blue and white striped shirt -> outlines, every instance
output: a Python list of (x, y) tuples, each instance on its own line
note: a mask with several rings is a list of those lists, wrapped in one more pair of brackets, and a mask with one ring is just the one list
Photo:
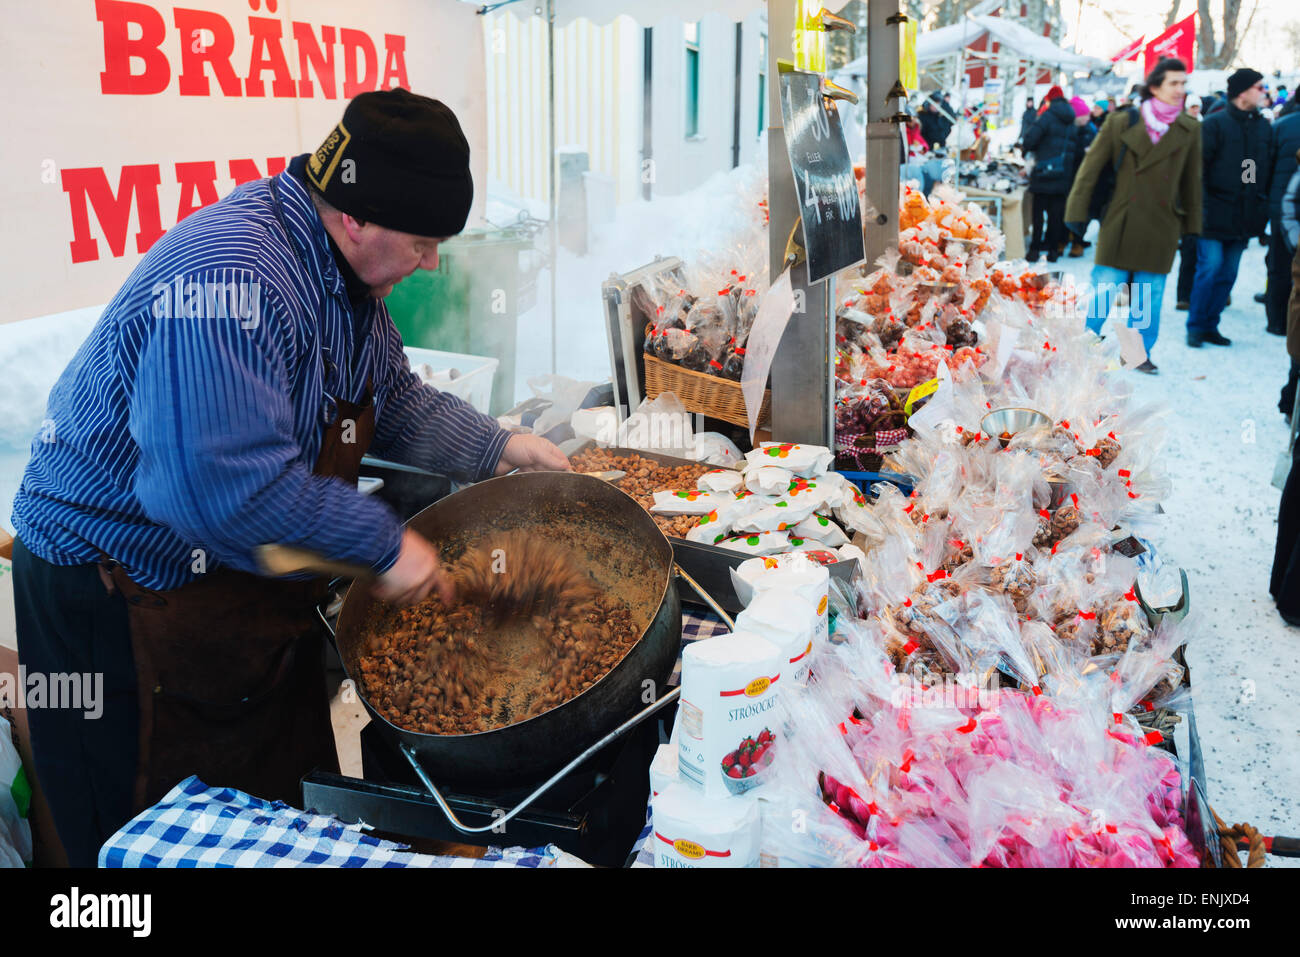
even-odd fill
[(221, 201), (186, 217), (150, 249), (109, 305), (50, 393), (47, 414), (14, 503), (13, 524), (27, 549), (58, 566), (94, 562), (104, 553), (120, 562), (138, 584), (155, 590), (177, 587), (218, 564), (255, 572), (252, 547), (267, 542), (288, 543), (385, 571), (396, 561), (401, 525), (387, 506), (341, 481), (311, 475), (325, 425), (338, 415), (333, 397), (358, 402), (371, 382), (377, 412), (372, 452), (387, 459), (474, 481), (491, 476), (510, 434), (461, 399), (423, 385), (410, 369), (397, 331), (383, 302), (367, 298), (354, 314), (325, 230), (303, 184), (289, 168), (278, 176), (279, 218), (270, 178), (242, 185)]

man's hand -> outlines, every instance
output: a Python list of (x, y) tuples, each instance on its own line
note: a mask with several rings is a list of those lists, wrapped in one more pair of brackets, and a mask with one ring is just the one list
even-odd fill
[(521, 433), (511, 437), (505, 445), (495, 471), (495, 475), (500, 476), (515, 470), (524, 472), (539, 471), (570, 471), (571, 467), (566, 456), (551, 442), (539, 436)]
[(455, 600), (455, 588), (451, 577), (441, 565), (436, 548), (415, 531), (404, 530), (398, 559), (388, 571), (379, 577), (372, 587), (372, 593), (376, 598), (400, 606), (412, 605), (421, 601), (436, 589), (444, 604), (449, 605)]

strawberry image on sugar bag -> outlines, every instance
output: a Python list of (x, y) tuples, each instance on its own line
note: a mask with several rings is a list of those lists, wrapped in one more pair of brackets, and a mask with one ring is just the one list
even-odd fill
[(651, 808), (655, 868), (740, 868), (757, 866), (761, 839), (761, 815), (758, 801), (752, 797), (706, 798), (683, 782), (672, 784), (653, 798)]
[(775, 725), (778, 695), (789, 658), (775, 643), (758, 635), (738, 630), (730, 635), (694, 642), (683, 649), (681, 697), (678, 720), (679, 772), (683, 781), (707, 797), (718, 798), (744, 793), (764, 783), (775, 755), (771, 728)]

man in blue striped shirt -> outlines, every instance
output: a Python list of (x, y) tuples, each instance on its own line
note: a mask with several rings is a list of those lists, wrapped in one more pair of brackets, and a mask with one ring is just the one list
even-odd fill
[(269, 798), (297, 799), (297, 778), (314, 764), (334, 764), (318, 635), (310, 626), (315, 587), (259, 577), (253, 551), (260, 543), (287, 543), (374, 569), (376, 595), (394, 603), (418, 602), (435, 589), (448, 601), (453, 589), (432, 545), (400, 524), (383, 503), (356, 492), (356, 470), (366, 449), (388, 459), (475, 481), (517, 469), (566, 469), (565, 456), (540, 437), (510, 434), (462, 400), (424, 385), (412, 374), (382, 297), (416, 268), (436, 269), (440, 241), (463, 230), (472, 198), (468, 145), (451, 110), (434, 100), (397, 90), (359, 95), (318, 151), (298, 158), (278, 177), (249, 183), (183, 220), (151, 249), (118, 292), (50, 394), (47, 418), (14, 503), (16, 601), (20, 658), (31, 672), (104, 673), (105, 714), (95, 723), (51, 710), (30, 713), (35, 764), (72, 863), (93, 863), (99, 842), (190, 772)]

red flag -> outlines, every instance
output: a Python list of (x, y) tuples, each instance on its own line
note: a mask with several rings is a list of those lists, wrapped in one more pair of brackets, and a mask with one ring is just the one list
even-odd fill
[(1116, 54), (1110, 58), (1112, 62), (1120, 62), (1131, 59), (1135, 59), (1140, 52), (1146, 36), (1144, 35), (1126, 46)]
[(1149, 43), (1145, 49), (1144, 71), (1149, 73), (1160, 59), (1168, 57), (1176, 57), (1185, 63), (1190, 74), (1194, 66), (1195, 19), (1197, 14), (1193, 13), (1186, 18), (1172, 26)]

